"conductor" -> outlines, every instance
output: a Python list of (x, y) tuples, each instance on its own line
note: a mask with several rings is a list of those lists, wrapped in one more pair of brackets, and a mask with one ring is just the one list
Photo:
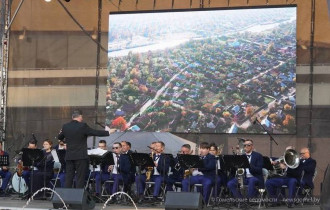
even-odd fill
[(82, 110), (74, 110), (72, 114), (72, 121), (63, 125), (62, 129), (59, 134), (57, 139), (61, 140), (65, 139), (67, 145), (66, 156), (65, 158), (66, 162), (66, 173), (65, 188), (72, 188), (74, 176), (76, 171), (76, 188), (83, 188), (86, 174), (88, 170), (89, 162), (88, 164), (87, 143), (87, 136), (109, 136), (110, 132), (102, 130), (95, 130), (89, 127), (86, 123), (82, 122), (83, 121)]

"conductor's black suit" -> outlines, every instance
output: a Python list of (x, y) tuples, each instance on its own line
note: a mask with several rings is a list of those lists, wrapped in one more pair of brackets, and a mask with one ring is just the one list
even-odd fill
[(102, 130), (95, 130), (89, 127), (86, 123), (77, 121), (78, 120), (72, 120), (71, 122), (64, 124), (61, 131), (58, 136), (58, 139), (63, 140), (64, 138), (67, 145), (66, 156), (65, 158), (66, 162), (66, 175), (65, 188), (71, 188), (73, 183), (73, 179), (76, 171), (76, 188), (83, 188), (86, 174), (88, 167), (87, 140), (87, 136), (109, 136), (109, 132)]

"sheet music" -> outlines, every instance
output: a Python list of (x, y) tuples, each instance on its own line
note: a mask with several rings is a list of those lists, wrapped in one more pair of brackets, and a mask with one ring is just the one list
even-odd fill
[(101, 156), (107, 152), (107, 150), (104, 150), (100, 148), (95, 148), (97, 149), (92, 149), (87, 151), (88, 153), (88, 155), (97, 155)]

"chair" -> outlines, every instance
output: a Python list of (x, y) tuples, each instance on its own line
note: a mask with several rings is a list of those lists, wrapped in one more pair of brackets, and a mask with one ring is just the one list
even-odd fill
[[(198, 192), (198, 188), (200, 188), (203, 195), (203, 184), (194, 184), (193, 187), (194, 192)], [(214, 189), (213, 185), (210, 192), (210, 195), (208, 201), (204, 201), (207, 207), (209, 205), (213, 192), (213, 187)]]
[[(155, 184), (155, 182), (149, 181), (145, 183), (144, 197), (149, 199), (153, 198), (153, 190), (152, 192), (153, 187)], [(160, 192), (158, 197), (160, 200), (161, 198), (163, 202), (165, 198), (166, 188), (166, 187), (163, 182), (161, 185), (161, 187)]]
[[(314, 199), (313, 198), (313, 188), (309, 187), (310, 186), (305, 186), (301, 189), (301, 188), (300, 184), (297, 188), (296, 194), (295, 198), (299, 198), (299, 191), (301, 190), (302, 192), (303, 197), (301, 201), (301, 204), (303, 207), (304, 203), (304, 202), (311, 201), (313, 205), (315, 205), (317, 201)], [(317, 175), (317, 170), (315, 169), (312, 180), (312, 181), (314, 185), (314, 181)], [(302, 173), (301, 182), (304, 176), (304, 170)]]

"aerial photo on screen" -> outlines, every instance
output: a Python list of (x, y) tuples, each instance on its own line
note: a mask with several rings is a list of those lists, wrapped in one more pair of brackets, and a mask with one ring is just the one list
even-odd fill
[(196, 133), (265, 133), (263, 127), (270, 132), (280, 134), (294, 134), (296, 130), (296, 7), (270, 7), (265, 8), (215, 9), (163, 12), (159, 11), (132, 13), (110, 13), (109, 18), (108, 64), (108, 73), (106, 99), (106, 127), (120, 131), (155, 131), (181, 133), (189, 132)]

